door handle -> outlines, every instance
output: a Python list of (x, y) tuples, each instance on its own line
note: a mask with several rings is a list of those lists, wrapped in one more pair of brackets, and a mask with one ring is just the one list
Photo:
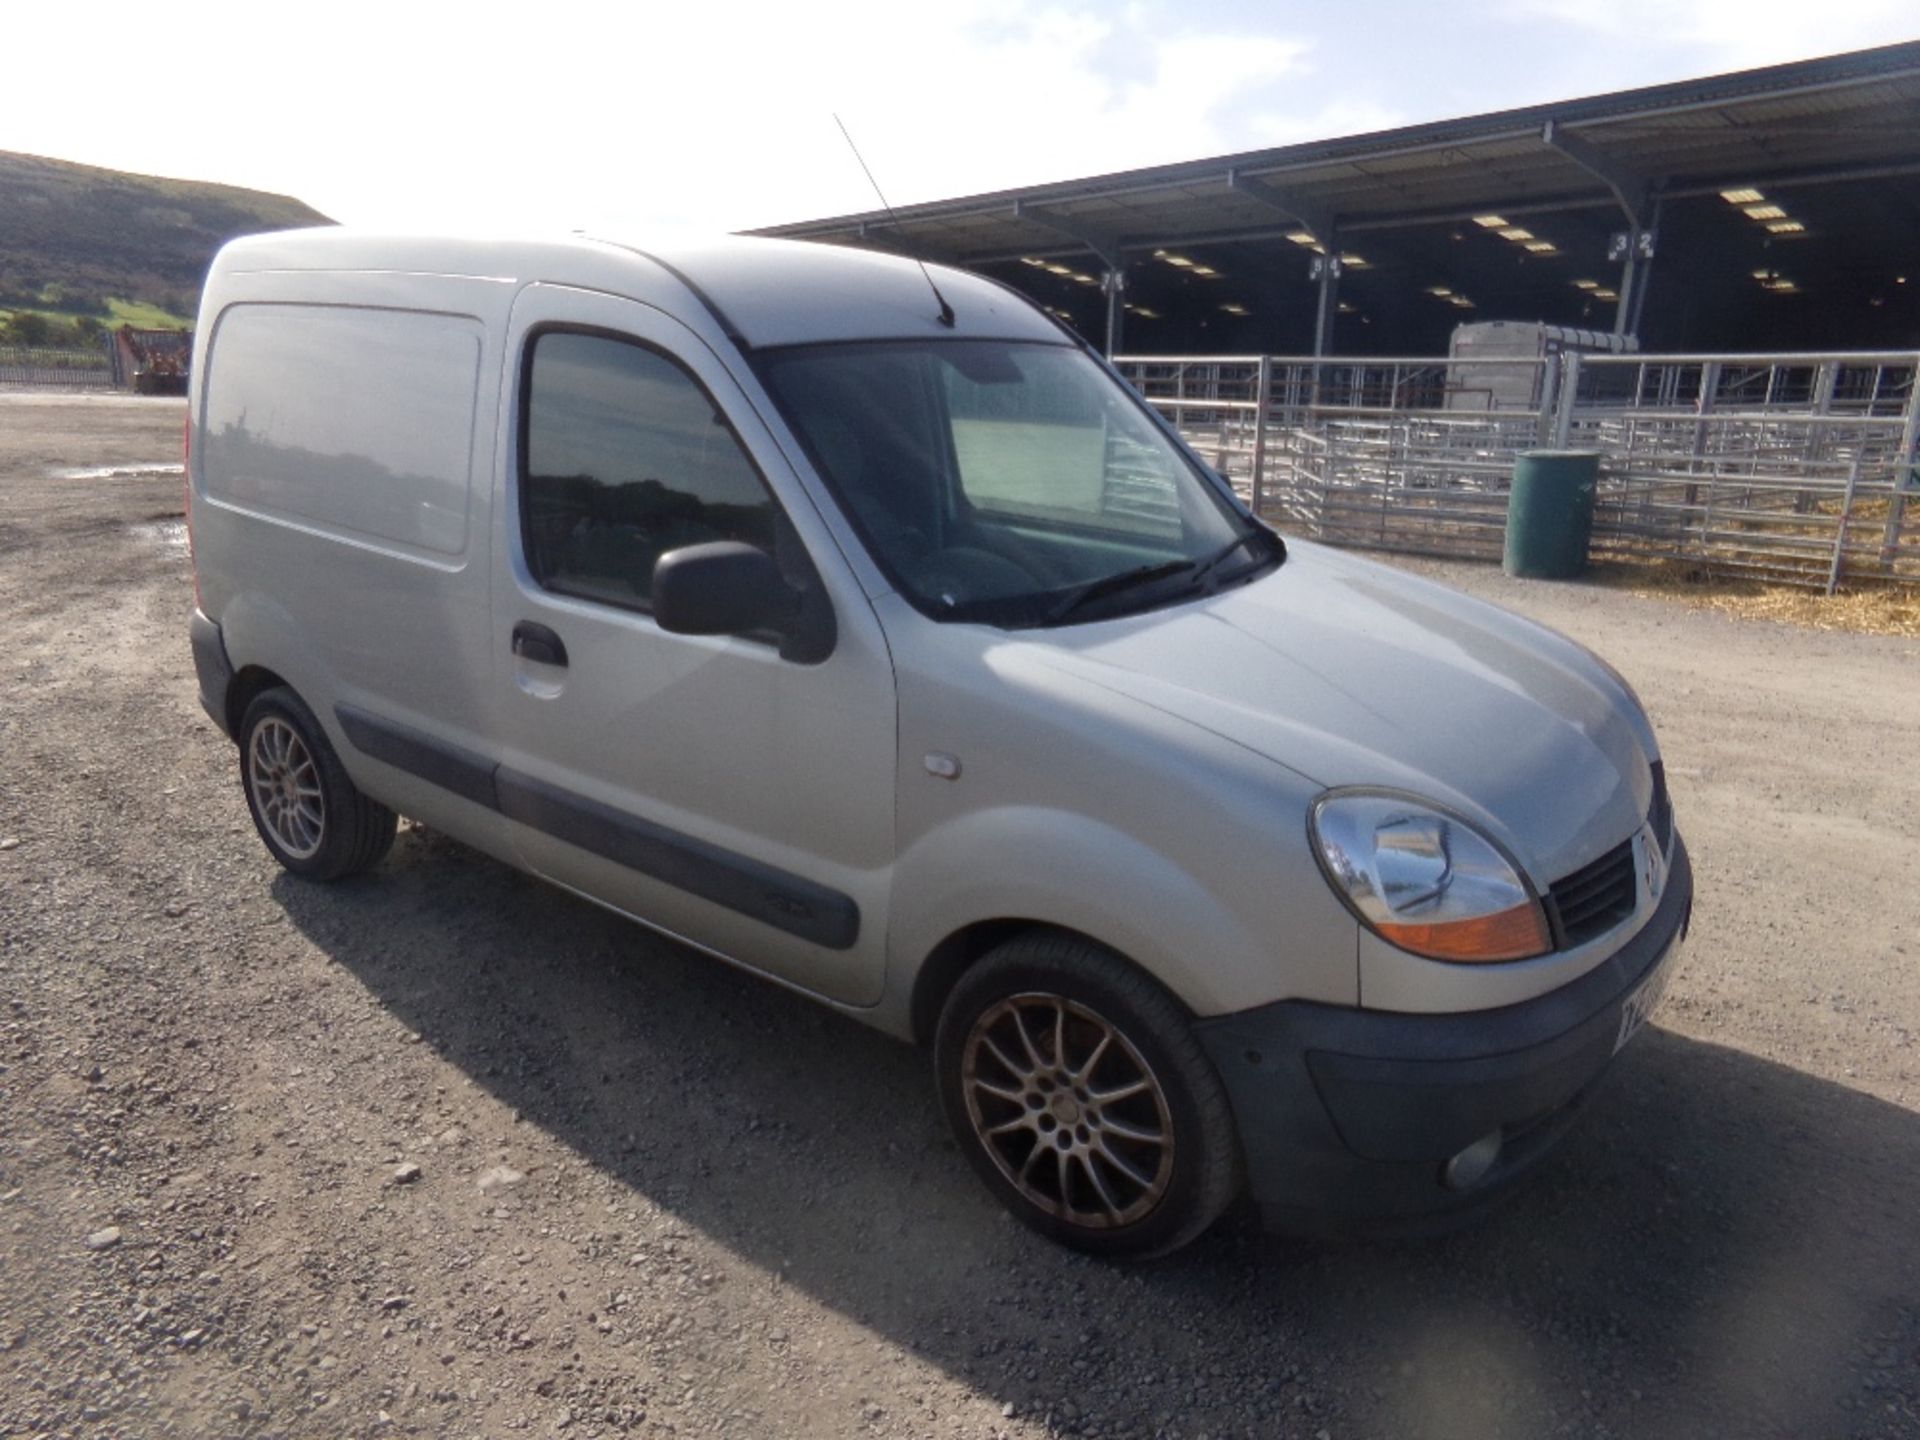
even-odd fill
[(511, 638), (512, 653), (519, 658), (551, 666), (564, 667), (568, 666), (568, 655), (565, 645), (555, 631), (544, 625), (529, 621), (515, 623)]

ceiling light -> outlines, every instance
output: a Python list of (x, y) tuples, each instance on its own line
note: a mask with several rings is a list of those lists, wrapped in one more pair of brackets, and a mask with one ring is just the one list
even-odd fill
[(1738, 188), (1720, 192), (1721, 198), (1730, 204), (1739, 205), (1753, 204), (1761, 201), (1765, 198), (1759, 190), (1751, 188)]
[(1592, 291), (1600, 288), (1597, 281), (1590, 279), (1584, 278), (1575, 280), (1572, 283), (1575, 288)]
[(1505, 217), (1495, 214), (1487, 214), (1473, 217), (1475, 223), (1485, 228), (1492, 229), (1501, 229), (1507, 226), (1508, 222)]
[(1072, 272), (1070, 267), (1054, 263), (1047, 263), (1044, 267), (1049, 273), (1061, 276), (1070, 276)]
[(1100, 283), (1091, 275), (1076, 272), (1070, 277), (1077, 282), (1089, 285)]
[(1769, 223), (1766, 228), (1771, 234), (1800, 234), (1805, 232), (1806, 226), (1801, 222), (1789, 219)]
[(1432, 286), (1427, 288), (1426, 293), (1439, 298), (1445, 298), (1450, 297), (1453, 293), (1450, 288), (1443, 286)]
[(1249, 313), (1247, 307), (1237, 303), (1230, 302), (1222, 304), (1219, 308), (1225, 313), (1236, 316), (1244, 316)]
[(1751, 272), (1751, 278), (1758, 280), (1763, 281), (1773, 278), (1773, 272), (1767, 269), (1758, 269)]
[(1316, 248), (1320, 248), (1319, 243), (1316, 238), (1311, 232), (1303, 230), (1296, 230), (1287, 234), (1285, 238), (1297, 245)]
[(1341, 314), (1351, 314), (1355, 312), (1355, 307), (1348, 302), (1342, 301), (1336, 305), (1337, 312)]
[(1191, 268), (1195, 262), (1184, 256), (1162, 252), (1157, 252), (1162, 259), (1170, 265), (1180, 268)]
[(1197, 276), (1205, 278), (1218, 278), (1220, 273), (1212, 267), (1201, 265), (1196, 265), (1192, 267), (1191, 273)]
[(1895, 283), (1898, 285), (1905, 285), (1907, 282), (1907, 277), (1904, 275), (1895, 276)]
[(1341, 263), (1344, 267), (1352, 269), (1361, 269), (1368, 268), (1369, 262), (1360, 255), (1351, 253), (1343, 253), (1340, 257)]
[(1780, 279), (1764, 287), (1775, 293), (1792, 293), (1798, 290), (1797, 283), (1788, 279)]
[(1618, 299), (1618, 293), (1611, 289), (1601, 288), (1592, 292), (1593, 298), (1605, 301), (1613, 301)]
[(1462, 295), (1456, 295), (1451, 297), (1450, 302), (1454, 306), (1462, 308), (1473, 308), (1475, 303), (1468, 298)]
[(1525, 244), (1525, 248), (1529, 253), (1544, 254), (1556, 253), (1557, 248), (1552, 242), (1541, 240), (1535, 240)]
[(1046, 269), (1047, 262), (1042, 259), (1035, 257), (1021, 257), (1021, 263), (1029, 266)]
[(1526, 242), (1535, 238), (1532, 232), (1520, 227), (1508, 227), (1498, 231), (1501, 238), (1515, 242)]
[(1743, 213), (1749, 218), (1756, 220), (1775, 220), (1785, 218), (1787, 212), (1780, 206), (1773, 204), (1762, 204), (1745, 207)]

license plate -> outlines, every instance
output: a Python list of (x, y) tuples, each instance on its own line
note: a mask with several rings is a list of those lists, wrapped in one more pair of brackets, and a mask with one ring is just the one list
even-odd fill
[(1649, 1020), (1660, 1003), (1673, 970), (1675, 956), (1679, 948), (1676, 943), (1658, 962), (1654, 971), (1624, 1002), (1614, 1049), (1617, 1054)]

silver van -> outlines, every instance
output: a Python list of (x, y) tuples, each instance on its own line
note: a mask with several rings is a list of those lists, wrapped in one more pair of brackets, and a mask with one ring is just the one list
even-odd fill
[(1391, 569), (1274, 534), (1091, 350), (1015, 293), (977, 275), (844, 249), (745, 238), (661, 251), (585, 239), (522, 243), (396, 238), (329, 230), (250, 237), (220, 251), (206, 286), (192, 370), (189, 507), (198, 596), (190, 636), (204, 707), (237, 744), (244, 795), (268, 851), (295, 876), (334, 882), (379, 862), (401, 815), (931, 1050), (940, 1100), (971, 1165), (1018, 1218), (1062, 1242), (1101, 1253), (1161, 1253), (1194, 1238), (1243, 1193), (1290, 1231), (1422, 1225), (1484, 1202), (1543, 1156), (1657, 1002), (1689, 920), (1692, 886), (1651, 727), (1627, 683), (1585, 649), (1535, 624)]

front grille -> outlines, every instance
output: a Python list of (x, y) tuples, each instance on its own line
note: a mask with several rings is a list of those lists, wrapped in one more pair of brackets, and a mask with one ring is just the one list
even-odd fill
[(1631, 838), (1588, 865), (1553, 884), (1549, 893), (1550, 907), (1562, 947), (1578, 946), (1606, 932), (1633, 914), (1636, 898), (1636, 874)]
[(1662, 761), (1652, 763), (1653, 793), (1647, 817), (1648, 826), (1663, 855), (1671, 857), (1672, 848), (1673, 810)]

